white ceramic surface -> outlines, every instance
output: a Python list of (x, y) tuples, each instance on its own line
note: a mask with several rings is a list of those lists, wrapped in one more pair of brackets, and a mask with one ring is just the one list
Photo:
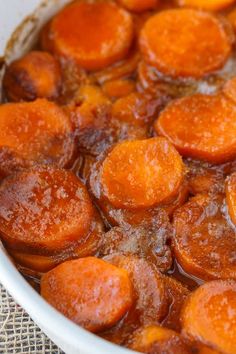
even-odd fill
[[(22, 277), (8, 257), (0, 242), (0, 281), (19, 304), (29, 313), (32, 318), (47, 335), (61, 348), (68, 354), (128, 354), (135, 353), (107, 342), (81, 328), (68, 320), (44, 301), (40, 296)], [(43, 1), (39, 0), (0, 0), (0, 56), (3, 55), (9, 38), (16, 28), (26, 16), (33, 13), (33, 17), (31, 16), (22, 32), (17, 34), (19, 38), (14, 47), (7, 51), (7, 60), (10, 61), (14, 58), (20, 56), (29, 46), (33, 41), (37, 32), (44, 22), (56, 11), (69, 0), (48, 0), (47, 5), (38, 9), (37, 6)]]

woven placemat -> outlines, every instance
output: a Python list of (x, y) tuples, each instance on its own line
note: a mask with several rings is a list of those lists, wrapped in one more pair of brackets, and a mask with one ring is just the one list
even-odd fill
[(63, 354), (63, 352), (47, 337), (31, 319), (27, 313), (20, 307), (0, 284), (0, 354), (21, 354), (25, 353), (34, 354)]

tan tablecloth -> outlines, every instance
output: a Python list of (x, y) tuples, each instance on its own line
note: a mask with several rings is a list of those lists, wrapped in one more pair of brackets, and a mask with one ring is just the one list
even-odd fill
[(0, 284), (0, 354), (21, 354), (25, 353), (32, 354), (64, 354), (37, 326), (23, 309), (15, 303), (11, 296), (7, 292)]

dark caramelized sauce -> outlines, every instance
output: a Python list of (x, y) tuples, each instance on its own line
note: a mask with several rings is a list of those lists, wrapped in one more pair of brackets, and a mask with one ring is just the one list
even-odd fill
[(196, 289), (196, 288), (204, 283), (204, 281), (196, 277), (185, 272), (182, 268), (177, 262), (176, 259), (173, 264), (171, 269), (167, 272), (167, 274), (173, 277), (180, 282), (188, 287), (188, 289), (192, 291)]

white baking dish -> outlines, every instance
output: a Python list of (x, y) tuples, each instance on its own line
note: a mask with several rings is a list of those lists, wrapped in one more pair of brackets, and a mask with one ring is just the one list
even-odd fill
[[(79, 327), (63, 316), (44, 301), (41, 297), (24, 279), (17, 270), (7, 255), (0, 242), (0, 281), (19, 304), (29, 313), (32, 318), (47, 335), (62, 349), (68, 354), (128, 354), (132, 352), (103, 340)], [(46, 1), (38, 0), (0, 0), (0, 57), (6, 54), (7, 62), (22, 55), (32, 44), (37, 35), (39, 28), (61, 7), (70, 0), (50, 0)], [(7, 43), (16, 28), (27, 16), (29, 16), (21, 29), (16, 31), (11, 46), (7, 48)]]

